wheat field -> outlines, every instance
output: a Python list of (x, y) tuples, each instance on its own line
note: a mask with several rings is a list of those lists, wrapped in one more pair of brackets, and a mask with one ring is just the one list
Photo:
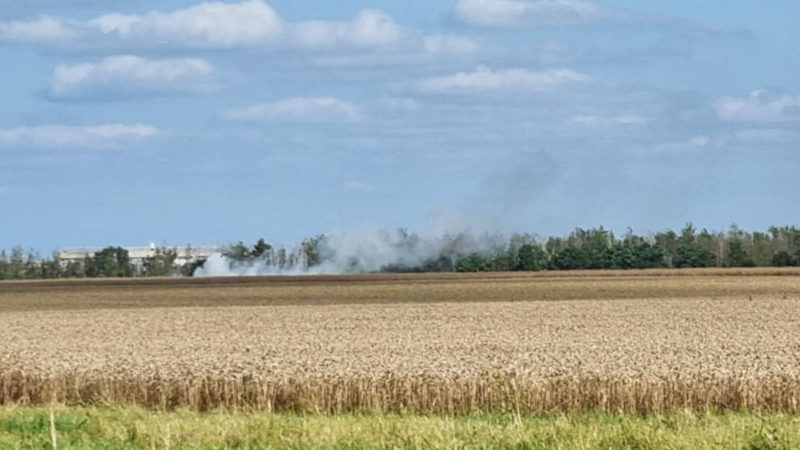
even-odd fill
[(453, 415), (492, 412), (535, 414), (595, 411), (642, 414), (696, 411), (800, 412), (800, 271), (742, 270), (410, 275), (367, 275), (361, 276), (15, 282), (0, 284), (0, 405), (129, 404), (152, 408), (174, 408), (314, 412), (399, 412)]

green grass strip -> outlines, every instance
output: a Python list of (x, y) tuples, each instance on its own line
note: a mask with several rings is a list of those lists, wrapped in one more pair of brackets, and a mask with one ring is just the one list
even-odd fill
[(328, 448), (332, 449), (401, 448), (623, 449), (800, 449), (800, 417), (780, 414), (764, 415), (734, 413), (697, 415), (689, 413), (664, 416), (641, 417), (624, 415), (590, 414), (537, 417), (506, 415), (486, 415), (459, 417), (384, 415), (340, 415), (332, 416), (229, 412), (153, 411), (128, 407), (54, 408), (54, 423), (47, 408), (0, 408), (0, 449), (52, 449), (51, 428), (54, 424), (58, 449), (207, 449)]

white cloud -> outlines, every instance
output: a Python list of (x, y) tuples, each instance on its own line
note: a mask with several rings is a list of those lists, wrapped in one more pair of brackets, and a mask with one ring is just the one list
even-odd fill
[(427, 54), (435, 56), (444, 55), (468, 56), (478, 53), (480, 49), (480, 45), (474, 40), (468, 37), (447, 35), (433, 35), (424, 37), (424, 47)]
[(723, 97), (714, 104), (717, 113), (720, 118), (727, 121), (770, 122), (779, 122), (800, 120), (800, 96), (785, 95), (776, 97), (769, 97), (762, 91), (754, 91), (744, 98), (732, 97)]
[(699, 148), (708, 146), (715, 142), (709, 137), (705, 135), (699, 135), (692, 137), (687, 143), (688, 148)]
[(316, 123), (347, 122), (359, 120), (361, 116), (361, 110), (357, 105), (331, 97), (297, 97), (269, 103), (264, 103), (227, 111), (222, 115), (227, 119), (237, 121), (299, 123)]
[(26, 22), (22, 21), (16, 21), (0, 23), (0, 39), (5, 40), (38, 43), (57, 42), (76, 38), (78, 34), (74, 28), (74, 24), (68, 23), (59, 19), (48, 16), (42, 16), (35, 20)]
[(407, 32), (397, 24), (392, 17), (380, 11), (367, 9), (361, 11), (351, 22), (319, 21), (308, 21), (295, 24), (291, 26), (291, 40), (293, 44), (302, 48), (313, 49), (326, 49), (344, 47), (375, 48), (396, 46)]
[(530, 2), (517, 0), (460, 0), (456, 6), (456, 15), (463, 22), (469, 25), (483, 27), (512, 28), (550, 26), (577, 25), (599, 21), (622, 16), (621, 12), (609, 10), (591, 2), (575, 0), (543, 0)]
[[(283, 20), (269, 4), (262, 0), (243, 0), (237, 3), (227, 3), (212, 1), (173, 11), (153, 11), (142, 14), (109, 13), (82, 21), (49, 16), (27, 21), (0, 22), (0, 41), (41, 45), (65, 50), (90, 49), (124, 53), (160, 49), (246, 49), (250, 48), (334, 53), (338, 57), (370, 57), (369, 65), (417, 62), (435, 57), (465, 57), (475, 55), (481, 49), (476, 41), (465, 36), (437, 35), (429, 36), (419, 31), (401, 26), (392, 16), (375, 9), (363, 9), (348, 21), (313, 20), (292, 22)], [(383, 60), (373, 58), (380, 55), (391, 58)], [(351, 52), (343, 55), (342, 50)]]
[(649, 121), (646, 117), (635, 114), (628, 114), (626, 115), (609, 116), (591, 115), (580, 115), (572, 117), (571, 121), (584, 126), (606, 128), (604, 127), (623, 126), (631, 126), (647, 124)]
[(87, 126), (47, 125), (41, 126), (0, 129), (0, 145), (14, 145), (44, 147), (112, 147), (153, 137), (158, 134), (158, 130), (151, 126), (140, 124), (102, 124), (104, 125)]
[(42, 17), (34, 21), (0, 23), (0, 39), (17, 42), (27, 42), (62, 46), (69, 43), (78, 43), (88, 46), (117, 47), (126, 43), (147, 46), (174, 46), (194, 48), (226, 48), (269, 44), (281, 38), (283, 25), (280, 18), (268, 4), (259, 0), (248, 0), (238, 3), (206, 2), (191, 7), (170, 12), (154, 11), (141, 15), (111, 13), (83, 22), (73, 21), (51, 17)]
[(186, 92), (199, 93), (211, 91), (221, 86), (215, 67), (203, 60), (186, 58), (182, 59), (152, 60), (130, 55), (108, 57), (96, 63), (86, 63), (74, 65), (58, 65), (54, 72), (50, 88), (51, 96), (58, 99), (77, 99), (156, 94), (175, 92)]
[(550, 69), (546, 70), (510, 69), (494, 70), (484, 67), (480, 67), (472, 72), (461, 72), (451, 75), (424, 79), (418, 84), (421, 89), (428, 92), (498, 91), (529, 91), (536, 92), (553, 90), (567, 84), (581, 83), (591, 81), (588, 76), (569, 69)]
[(642, 147), (638, 149), (638, 153), (679, 153), (697, 151), (701, 149), (708, 151), (712, 151), (724, 148), (730, 144), (730, 136), (725, 135), (711, 136), (700, 134), (687, 139), (664, 142)]
[(387, 97), (377, 102), (377, 106), (380, 108), (391, 111), (400, 111), (409, 112), (419, 110), (419, 103), (416, 99), (405, 97)]
[(144, 15), (107, 14), (96, 18), (85, 24), (89, 29), (99, 31), (103, 36), (126, 40), (149, 41), (165, 44), (178, 44), (182, 46), (224, 48), (243, 46), (253, 46), (273, 42), (280, 38), (282, 27), (281, 19), (267, 3), (257, 0), (249, 0), (239, 3), (208, 2), (171, 12), (152, 11)]
[(58, 47), (73, 46), (108, 48), (155, 47), (226, 49), (256, 47), (286, 47), (310, 50), (325, 50), (345, 48), (370, 49), (392, 48), (412, 38), (418, 39), (416, 34), (398, 25), (394, 19), (384, 12), (372, 9), (363, 9), (349, 22), (315, 20), (299, 22), (284, 22), (268, 3), (261, 0), (247, 0), (237, 3), (207, 2), (170, 12), (154, 11), (143, 14), (105, 14), (82, 22), (46, 16), (30, 21), (0, 22), (0, 40), (50, 45)]
[(754, 129), (740, 129), (725, 133), (718, 133), (714, 135), (699, 134), (683, 140), (657, 144), (642, 150), (649, 152), (677, 152), (707, 150), (712, 151), (722, 149), (730, 149), (734, 148), (750, 150), (756, 149), (763, 150), (781, 148), (795, 149), (800, 141), (800, 132), (784, 128), (758, 128)]
[(720, 28), (701, 24), (685, 19), (668, 15), (644, 14), (624, 9), (600, 6), (600, 2), (590, 0), (459, 0), (455, 7), (455, 17), (464, 24), (476, 27), (514, 29), (595, 25), (600, 24), (622, 26), (666, 27), (677, 35), (690, 40), (717, 37), (750, 38), (752, 33), (747, 29), (739, 27), (731, 28)]

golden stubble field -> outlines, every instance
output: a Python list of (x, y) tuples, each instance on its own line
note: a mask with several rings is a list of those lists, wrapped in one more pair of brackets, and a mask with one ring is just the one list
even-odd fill
[(459, 275), (378, 275), (331, 277), (127, 280), (0, 283), (0, 404), (87, 403), (133, 403), (151, 407), (230, 408), (324, 412), (363, 411), (397, 411), (450, 414), (504, 411), (532, 413), (602, 410), (612, 412), (654, 413), (681, 410), (746, 410), (800, 412), (800, 272), (791, 270), (713, 270)]

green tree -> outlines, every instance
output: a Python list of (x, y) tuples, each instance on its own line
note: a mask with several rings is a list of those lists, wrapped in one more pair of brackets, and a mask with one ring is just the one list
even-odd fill
[(456, 271), (461, 272), (472, 272), (487, 271), (488, 267), (487, 263), (483, 256), (478, 253), (471, 253), (464, 257), (458, 259), (455, 266)]
[(318, 265), (322, 263), (322, 250), (321, 248), (325, 241), (325, 235), (319, 235), (314, 238), (304, 240), (301, 244), (306, 266), (311, 267)]
[(748, 253), (753, 259), (757, 266), (767, 266), (772, 264), (773, 257), (777, 251), (776, 244), (771, 235), (767, 233), (757, 232), (753, 232), (750, 238)]
[(614, 263), (613, 267), (624, 269), (641, 269), (663, 267), (665, 266), (665, 257), (662, 249), (656, 245), (647, 242), (644, 238), (637, 236), (629, 235), (621, 242), (615, 246), (614, 255)]
[(23, 249), (17, 246), (12, 249), (9, 265), (9, 279), (21, 279), (24, 277), (25, 269), (25, 265)]
[(706, 249), (696, 244), (679, 244), (677, 251), (677, 256), (675, 264), (675, 268), (694, 268), (713, 267), (716, 265), (717, 259), (715, 255)]
[(23, 274), (23, 279), (39, 279), (43, 278), (41, 261), (33, 250), (29, 250), (25, 258)]
[(600, 228), (584, 231), (581, 248), (582, 246), (587, 259), (586, 264), (586, 268), (595, 269), (611, 268), (614, 264), (614, 250), (613, 252), (614, 237), (611, 232), (600, 227)]
[(90, 277), (130, 277), (134, 275), (134, 268), (130, 261), (128, 251), (120, 247), (107, 247), (95, 253), (92, 257), (88, 258), (86, 264), (86, 275)]
[(562, 249), (555, 253), (551, 259), (551, 267), (558, 270), (571, 270), (586, 269), (590, 268), (590, 257), (585, 250), (573, 245), (567, 247)]
[(745, 249), (742, 241), (738, 239), (735, 239), (730, 242), (730, 247), (728, 255), (728, 267), (754, 267), (755, 263), (751, 257), (750, 257)]
[(241, 262), (249, 260), (252, 256), (250, 248), (240, 241), (222, 249), (222, 255), (232, 260), (237, 262)]
[(155, 250), (153, 255), (145, 258), (143, 265), (145, 276), (165, 276), (169, 275), (177, 270), (175, 263), (177, 256), (177, 249), (172, 249), (161, 247), (157, 247)]
[(0, 280), (5, 280), (11, 278), (10, 264), (6, 251), (2, 250), (0, 253)]
[(201, 267), (205, 264), (206, 260), (205, 258), (198, 258), (194, 259), (190, 259), (180, 269), (181, 275), (188, 277), (192, 277), (197, 269)]
[(423, 263), (422, 268), (422, 272), (451, 272), (455, 270), (455, 266), (452, 258), (444, 255), (441, 255), (436, 258), (433, 258)]
[(82, 278), (86, 277), (86, 262), (70, 261), (64, 266), (64, 268), (62, 272), (64, 277), (69, 278)]
[(272, 245), (268, 244), (263, 238), (260, 238), (254, 246), (251, 252), (251, 256), (258, 258), (265, 257), (269, 255), (273, 249)]
[(782, 267), (794, 266), (797, 265), (797, 260), (790, 255), (787, 251), (783, 250), (776, 253), (773, 257), (771, 263), (773, 266)]
[(700, 247), (708, 253), (713, 254), (714, 263), (710, 266), (703, 266), (706, 267), (716, 266), (720, 267), (724, 266), (724, 260), (723, 256), (725, 244), (725, 237), (723, 232), (715, 233), (711, 233), (705, 228), (697, 235), (695, 245)]
[(655, 247), (660, 251), (663, 256), (663, 265), (669, 267), (675, 267), (677, 259), (677, 250), (679, 243), (679, 237), (674, 231), (670, 230), (655, 234)]
[(525, 244), (518, 248), (516, 270), (525, 271), (537, 271), (545, 269), (548, 263), (548, 257), (546, 252), (540, 246), (531, 244)]
[(714, 267), (717, 263), (717, 257), (706, 247), (710, 239), (710, 235), (705, 229), (701, 234), (703, 242), (699, 242), (693, 223), (689, 222), (681, 231), (681, 233), (677, 240), (677, 244), (675, 252), (675, 259), (672, 265), (677, 268), (704, 267)]
[(510, 271), (515, 269), (515, 265), (513, 260), (508, 252), (504, 251), (496, 251), (488, 258), (487, 263), (487, 271)]
[(42, 278), (48, 279), (52, 279), (61, 278), (64, 276), (64, 269), (61, 261), (59, 257), (57, 252), (54, 252), (52, 258), (48, 260), (43, 260), (41, 263), (41, 274)]

